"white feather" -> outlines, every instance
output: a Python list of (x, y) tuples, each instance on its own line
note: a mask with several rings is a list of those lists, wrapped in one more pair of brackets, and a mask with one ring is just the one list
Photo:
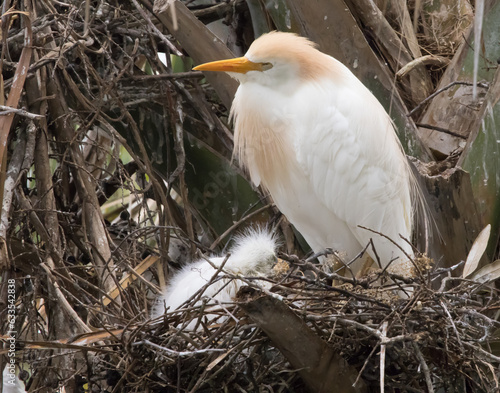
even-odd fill
[[(273, 33), (256, 40), (245, 56), (254, 63), (272, 64), (272, 69), (235, 74), (240, 82), (231, 110), (235, 123), (235, 151), (243, 165), (249, 170), (252, 180), (268, 189), (277, 206), (304, 237), (315, 252), (331, 247), (345, 253), (347, 261), (360, 252), (372, 238), (381, 263), (385, 266), (394, 258), (398, 258), (391, 266), (391, 270), (406, 276), (411, 276), (411, 265), (406, 254), (413, 256), (412, 247), (399, 236), (411, 240), (413, 222), (411, 192), (414, 180), (389, 116), (375, 97), (348, 69), (335, 59), (316, 50), (302, 38), (286, 33)], [(390, 241), (359, 226), (363, 226), (382, 233), (399, 244), (404, 253)], [(375, 254), (369, 249), (370, 254), (375, 260)], [(318, 71), (312, 74), (315, 65)]]
[[(277, 243), (276, 237), (266, 229), (250, 229), (235, 238), (234, 245), (229, 251), (230, 255), (226, 260), (226, 256), (213, 257), (209, 258), (210, 263), (204, 259), (199, 260), (185, 267), (171, 278), (169, 285), (164, 289), (162, 294), (158, 299), (152, 310), (152, 318), (160, 317), (167, 308), (172, 311), (180, 307), (210, 282), (213, 281), (204, 291), (202, 296), (211, 299), (210, 304), (227, 303), (232, 302), (240, 287), (245, 284), (243, 280), (227, 278), (218, 279), (213, 277), (221, 265), (225, 260), (223, 271), (219, 272), (219, 277), (226, 276), (226, 272), (231, 275), (243, 277), (264, 277), (270, 275), (273, 266), (277, 259), (276, 255)], [(189, 325), (190, 329), (195, 325), (195, 321)], [(201, 299), (194, 304), (200, 304)]]

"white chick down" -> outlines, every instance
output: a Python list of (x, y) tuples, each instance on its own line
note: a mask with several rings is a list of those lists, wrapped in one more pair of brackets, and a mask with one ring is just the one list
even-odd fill
[[(213, 267), (206, 259), (201, 259), (185, 267), (172, 277), (169, 284), (165, 287), (153, 307), (152, 312), (152, 318), (162, 316), (167, 308), (172, 311), (178, 308), (200, 291), (202, 288), (206, 287), (200, 298), (208, 296), (210, 305), (215, 305), (232, 302), (241, 286), (246, 284), (242, 280), (229, 278), (227, 274), (243, 277), (265, 277), (271, 274), (273, 266), (277, 260), (276, 252), (278, 245), (277, 238), (266, 227), (248, 230), (235, 238), (234, 244), (229, 251), (230, 255), (224, 265), (223, 270), (218, 275), (227, 277), (219, 279), (214, 276), (222, 263), (226, 260), (227, 256), (209, 257)], [(194, 305), (199, 305), (202, 300), (198, 300)], [(265, 281), (261, 281), (258, 285), (262, 285)], [(210, 286), (206, 285), (211, 281)], [(189, 327), (194, 326), (190, 323)]]

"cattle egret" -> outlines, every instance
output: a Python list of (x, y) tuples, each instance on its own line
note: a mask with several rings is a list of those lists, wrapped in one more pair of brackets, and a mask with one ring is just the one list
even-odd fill
[[(317, 50), (311, 41), (291, 33), (272, 32), (255, 40), (244, 57), (207, 63), (193, 68), (202, 71), (224, 71), (240, 82), (230, 112), (235, 125), (234, 154), (249, 174), (253, 183), (267, 189), (279, 209), (300, 232), (314, 251), (320, 252), (326, 248), (332, 248), (342, 253), (347, 261), (354, 257), (373, 239), (376, 252), (384, 266), (395, 259), (388, 269), (405, 276), (411, 276), (412, 265), (405, 254), (413, 255), (411, 245), (399, 238), (411, 239), (413, 222), (412, 200), (416, 194), (416, 184), (389, 115), (368, 89), (339, 61)], [(380, 232), (399, 244), (404, 253), (388, 240), (359, 226)], [(362, 261), (352, 266), (355, 273), (361, 269)], [(375, 261), (375, 253), (369, 247), (368, 251)]]
[[(152, 312), (153, 319), (164, 314), (166, 307), (173, 311), (204, 289), (200, 297), (206, 297), (210, 299), (209, 304), (216, 305), (232, 302), (240, 287), (245, 284), (243, 280), (229, 278), (225, 272), (237, 277), (265, 277), (271, 273), (274, 264), (277, 260), (276, 252), (277, 246), (277, 238), (266, 229), (251, 229), (236, 238), (234, 245), (230, 250), (230, 257), (222, 256), (209, 258), (210, 262), (204, 259), (199, 260), (185, 267), (173, 277), (154, 306)], [(217, 273), (218, 269), (225, 260), (223, 271)], [(194, 327), (195, 323), (190, 323), (189, 328)], [(201, 299), (194, 303), (199, 306)]]

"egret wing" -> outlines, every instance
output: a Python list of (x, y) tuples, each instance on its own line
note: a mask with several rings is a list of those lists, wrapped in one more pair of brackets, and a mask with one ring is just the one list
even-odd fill
[[(348, 226), (361, 245), (367, 244), (371, 238), (376, 238), (377, 253), (384, 259), (388, 259), (401, 253), (396, 248), (376, 234), (359, 227), (363, 226), (385, 234), (400, 244), (399, 234), (409, 238), (411, 231), (411, 208), (408, 163), (394, 132), (392, 122), (382, 106), (360, 82), (353, 76), (345, 85), (331, 82), (326, 82), (320, 86), (315, 83), (306, 84), (301, 95), (310, 98), (305, 107), (296, 112), (296, 140), (295, 147), (298, 162), (306, 173), (312, 190), (318, 198)], [(410, 247), (405, 243), (405, 250)]]

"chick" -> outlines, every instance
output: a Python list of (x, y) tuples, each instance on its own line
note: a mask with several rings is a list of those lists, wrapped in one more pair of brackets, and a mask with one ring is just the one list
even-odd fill
[[(167, 308), (172, 311), (178, 308), (204, 288), (203, 293), (195, 304), (199, 306), (202, 297), (209, 297), (209, 305), (214, 305), (232, 302), (240, 287), (245, 284), (243, 280), (229, 278), (224, 271), (231, 275), (243, 277), (264, 277), (270, 275), (274, 264), (277, 260), (276, 252), (278, 245), (277, 238), (267, 228), (249, 229), (235, 238), (234, 244), (229, 251), (229, 256), (209, 257), (210, 263), (203, 258), (185, 267), (172, 277), (169, 284), (164, 288), (162, 293), (154, 305), (151, 313), (153, 318), (161, 316)], [(216, 275), (218, 268), (225, 262), (223, 269)], [(187, 326), (192, 329), (197, 322), (194, 321)], [(207, 317), (214, 316), (208, 313)]]

